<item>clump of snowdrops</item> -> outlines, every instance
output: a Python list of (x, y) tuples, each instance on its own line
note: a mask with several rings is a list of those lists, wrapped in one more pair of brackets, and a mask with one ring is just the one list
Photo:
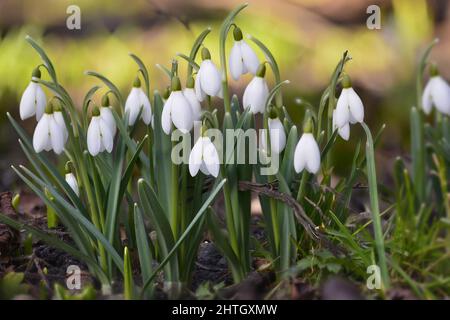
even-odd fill
[[(125, 298), (152, 298), (155, 285), (163, 281), (163, 288), (172, 297), (178, 296), (191, 280), (199, 246), (208, 230), (215, 245), (226, 258), (234, 282), (239, 283), (254, 269), (253, 258), (265, 258), (264, 267), (275, 271), (278, 279), (282, 280), (304, 271), (304, 261), (318, 252), (328, 252), (339, 264), (351, 257), (351, 270), (357, 278), (365, 279), (368, 265), (378, 265), (382, 292), (389, 289), (394, 257), (389, 261), (385, 246), (386, 231), (382, 227), (378, 196), (374, 149), (383, 127), (373, 136), (364, 121), (364, 106), (344, 68), (350, 57), (346, 51), (336, 67), (317, 107), (305, 103), (303, 122), (298, 127), (290, 118), (280, 89), (289, 82), (283, 81), (275, 58), (262, 42), (251, 36), (244, 39), (242, 31), (235, 22), (236, 15), (247, 6), (242, 5), (231, 12), (221, 25), (219, 48), (206, 48), (202, 43), (211, 31), (207, 29), (199, 35), (188, 54), (178, 54), (170, 67), (158, 66), (168, 77), (168, 86), (162, 95), (156, 90), (151, 92), (147, 68), (138, 57), (132, 54), (138, 70), (127, 99), (107, 77), (94, 71), (85, 72), (101, 81), (107, 91), (96, 85), (86, 95), (82, 106), (76, 106), (69, 94), (59, 82), (54, 66), (42, 48), (30, 37), (26, 38), (43, 60), (36, 68), (20, 102), (20, 119), (37, 122), (32, 138), (9, 113), (9, 119), (19, 135), (19, 143), (29, 161), (29, 166), (11, 167), (45, 203), (48, 209), (71, 234), (73, 245), (61, 241), (50, 234), (1, 215), (0, 221), (22, 229), (84, 261), (93, 275), (101, 282), (103, 291), (108, 293), (114, 280), (123, 279)], [(420, 131), (413, 133), (413, 187), (407, 171), (399, 160), (396, 171), (398, 223), (408, 221), (402, 215), (430, 214), (424, 205), (429, 197), (442, 197), (444, 205), (438, 207), (449, 215), (447, 180), (449, 131), (448, 127), (449, 97), (448, 85), (438, 75), (436, 68), (432, 68), (432, 76), (423, 93), (419, 93), (420, 108), (411, 110), (412, 126)], [(332, 184), (333, 166), (331, 154), (337, 139), (349, 140), (356, 125), (362, 126), (365, 137), (357, 139), (352, 166), (347, 176)], [(369, 193), (370, 222), (355, 231), (346, 226), (353, 189), (358, 179), (366, 180)], [(261, 206), (266, 238), (258, 242), (251, 235), (251, 193), (257, 194)], [(422, 109), (427, 115), (434, 106), (439, 129), (426, 128), (431, 136), (437, 136), (430, 147), (424, 144), (424, 124)], [(241, 99), (231, 93), (229, 83), (248, 73), (252, 76)], [(432, 181), (426, 181), (425, 168), (434, 165), (439, 194), (432, 193)], [(256, 145), (245, 144), (246, 131), (261, 128)], [(219, 193), (223, 198), (223, 220), (213, 203)], [(65, 166), (61, 171), (46, 151), (53, 151)], [(224, 140), (228, 129), (235, 134), (232, 144)], [(210, 50), (219, 50), (220, 61), (212, 61)], [(246, 162), (235, 161), (240, 150), (244, 150)], [(424, 57), (418, 81), (420, 87), (426, 62)], [(230, 35), (234, 39), (231, 49), (225, 46)], [(180, 61), (187, 63), (186, 72), (181, 72)], [(252, 152), (257, 153), (257, 162), (251, 163)], [(46, 88), (52, 95), (49, 100), (42, 88)], [(274, 161), (279, 164), (274, 170), (269, 170)], [(174, 154), (185, 160), (174, 162)], [(425, 151), (428, 147), (435, 151), (431, 155)], [(223, 136), (210, 134), (218, 130)], [(140, 280), (134, 276), (139, 268)]]

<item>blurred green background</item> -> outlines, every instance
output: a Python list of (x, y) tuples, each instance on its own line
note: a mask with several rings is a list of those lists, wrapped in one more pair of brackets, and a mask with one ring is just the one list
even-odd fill
[[(285, 102), (296, 120), (300, 120), (304, 109), (298, 103), (298, 98), (305, 99), (317, 106), (320, 95), (344, 50), (348, 50), (353, 59), (346, 68), (365, 103), (367, 120), (375, 130), (383, 122), (387, 127), (379, 157), (389, 160), (408, 151), (408, 108), (415, 102), (414, 74), (418, 58), (425, 45), (437, 36), (441, 40), (431, 57), (440, 65), (443, 76), (450, 76), (449, 54), (450, 50), (450, 6), (448, 0), (353, 0), (254, 0), (236, 21), (245, 34), (250, 34), (264, 42), (278, 59), (283, 79), (290, 79), (292, 83), (284, 88)], [(136, 74), (136, 66), (128, 56), (129, 51), (137, 54), (148, 66), (151, 78), (151, 89), (163, 90), (167, 84), (167, 78), (154, 64), (159, 63), (167, 66), (177, 52), (187, 53), (195, 37), (207, 26), (214, 28), (206, 43), (213, 55), (213, 60), (218, 61), (218, 31), (221, 21), (231, 9), (242, 2), (234, 0), (197, 0), (187, 1), (137, 0), (129, 1), (47, 0), (35, 1), (0, 0), (0, 169), (2, 173), (0, 184), (2, 189), (15, 179), (4, 171), (14, 159), (21, 159), (15, 136), (6, 120), (5, 112), (9, 111), (18, 117), (18, 107), (21, 95), (29, 81), (32, 70), (40, 62), (37, 55), (24, 39), (27, 34), (38, 40), (53, 61), (60, 80), (77, 102), (81, 102), (86, 91), (99, 81), (84, 75), (84, 70), (95, 70), (109, 77), (126, 95)], [(67, 7), (74, 4), (81, 8), (81, 30), (70, 30), (66, 27)], [(381, 30), (369, 30), (366, 25), (368, 5), (377, 4), (381, 9)], [(344, 168), (353, 144), (341, 144), (342, 151), (336, 166)], [(241, 94), (250, 78), (246, 77), (237, 82), (232, 81), (232, 91)], [(31, 133), (35, 124), (32, 119), (26, 122)], [(359, 131), (352, 131), (353, 139), (360, 137)], [(185, 62), (180, 66), (184, 70)]]

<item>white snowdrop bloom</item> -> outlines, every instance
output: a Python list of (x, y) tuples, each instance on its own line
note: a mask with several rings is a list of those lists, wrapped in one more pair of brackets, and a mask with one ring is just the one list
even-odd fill
[(338, 128), (342, 128), (348, 123), (353, 124), (359, 122), (363, 122), (364, 118), (364, 107), (362, 102), (360, 98), (351, 86), (351, 81), (349, 77), (345, 76), (343, 80), (343, 88), (337, 102), (335, 118), (335, 123)]
[(344, 126), (339, 128), (336, 124), (336, 110), (333, 110), (333, 114), (332, 121), (333, 130), (338, 130), (338, 134), (342, 137), (341, 138), (347, 141), (349, 140), (350, 134), (350, 124), (347, 122)]
[(69, 172), (65, 174), (65, 179), (66, 181), (72, 189), (77, 196), (79, 196), (79, 189), (78, 185), (77, 180), (74, 174), (70, 172)]
[(235, 42), (231, 50), (229, 61), (229, 68), (233, 79), (238, 80), (240, 76), (249, 72), (255, 75), (260, 63), (258, 58), (256, 54), (253, 50), (243, 39), (241, 30), (236, 26), (233, 32)]
[(68, 132), (64, 118), (61, 106), (59, 102), (53, 102), (52, 105), (53, 115), (55, 120), (62, 129), (63, 131), (64, 145), (67, 141), (68, 137)]
[(428, 82), (423, 92), (422, 99), (422, 104), (424, 112), (428, 115), (431, 111), (433, 106), (440, 112), (444, 114), (450, 115), (450, 87), (448, 84), (439, 74), (437, 67), (433, 65), (431, 69), (431, 77)]
[(24, 120), (35, 115), (38, 122), (43, 115), (46, 104), (46, 97), (44, 92), (40, 85), (37, 83), (37, 79), (40, 79), (41, 75), (40, 69), (36, 68), (33, 72), (31, 81), (25, 90), (21, 98), (19, 110), (21, 119)]
[(117, 125), (116, 124), (115, 119), (112, 113), (111, 108), (109, 101), (108, 95), (104, 95), (102, 99), (102, 105), (100, 109), (100, 116), (107, 124), (111, 131), (112, 136), (114, 137), (116, 133), (117, 129)]
[(196, 176), (199, 170), (206, 175), (211, 175), (217, 177), (219, 173), (220, 163), (219, 156), (217, 150), (214, 145), (211, 141), (209, 137), (200, 137), (195, 144), (190, 154), (189, 159), (189, 171), (192, 177)]
[(140, 112), (141, 112), (141, 118), (146, 125), (150, 124), (152, 115), (151, 105), (149, 99), (141, 87), (141, 83), (138, 76), (133, 83), (133, 87), (130, 92), (127, 98), (125, 105), (125, 113), (128, 114), (128, 125), (132, 127), (135, 123)]
[(94, 109), (92, 118), (88, 128), (87, 135), (87, 144), (89, 153), (93, 156), (95, 156), (102, 152), (106, 150), (109, 154), (113, 148), (113, 136), (111, 132), (111, 129), (106, 122), (100, 115), (100, 111), (97, 106)]
[(36, 126), (33, 136), (33, 146), (34, 150), (38, 153), (44, 150), (47, 151), (53, 150), (57, 154), (61, 154), (64, 148), (64, 132), (62, 127), (57, 123), (53, 114), (51, 106), (47, 106), (46, 110)]
[(314, 138), (313, 134), (309, 132), (305, 132), (302, 136), (297, 144), (294, 155), (294, 168), (297, 173), (301, 172), (304, 169), (313, 174), (317, 173), (319, 171), (321, 162), (320, 155), (320, 151), (316, 141)]
[[(280, 154), (284, 150), (286, 143), (286, 134), (282, 123), (279, 118), (268, 118), (268, 125), (270, 137), (271, 152), (276, 154)], [(267, 144), (266, 140), (267, 140), (266, 136), (267, 136), (265, 130), (261, 136), (261, 146), (263, 150), (267, 150)]]
[(194, 80), (191, 76), (188, 81), (187, 86), (183, 91), (183, 94), (188, 101), (191, 107), (192, 113), (193, 121), (199, 121), (201, 116), (201, 105), (199, 100), (198, 99), (194, 89)]
[(202, 58), (203, 60), (198, 71), (195, 81), (195, 90), (197, 97), (198, 101), (203, 101), (208, 94), (210, 97), (217, 96), (221, 98), (223, 97), (222, 91), (221, 74), (215, 64), (211, 60), (210, 51), (206, 48), (202, 48)]
[(167, 135), (171, 133), (172, 129), (172, 124), (183, 133), (187, 133), (192, 129), (194, 120), (193, 115), (192, 108), (190, 103), (181, 90), (181, 86), (179, 78), (176, 75), (172, 80), (172, 91), (169, 97), (166, 101), (164, 105), (161, 117), (161, 121), (162, 129)]
[(269, 95), (269, 91), (268, 86), (264, 78), (266, 69), (264, 64), (261, 64), (259, 67), (255, 77), (250, 81), (245, 90), (243, 96), (243, 108), (250, 108), (250, 111), (255, 114), (258, 113), (264, 113), (266, 101)]

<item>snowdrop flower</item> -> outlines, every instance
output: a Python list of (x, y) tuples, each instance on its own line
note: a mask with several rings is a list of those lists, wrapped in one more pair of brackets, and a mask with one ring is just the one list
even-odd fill
[(72, 172), (71, 166), (71, 162), (69, 161), (68, 161), (65, 166), (65, 180), (72, 189), (77, 196), (79, 196), (79, 189), (77, 180), (75, 176)]
[(302, 136), (297, 144), (294, 155), (294, 168), (297, 173), (299, 173), (305, 169), (309, 172), (313, 174), (317, 173), (319, 171), (321, 162), (320, 155), (320, 151), (317, 143), (312, 133), (312, 125), (311, 120), (308, 120), (304, 128), (304, 132)]
[(219, 169), (220, 165), (218, 152), (214, 145), (211, 141), (209, 137), (200, 137), (195, 144), (190, 154), (189, 159), (189, 171), (192, 177), (196, 176), (199, 170), (206, 175), (212, 175), (213, 177), (217, 177), (219, 173)]
[(105, 94), (102, 99), (102, 105), (100, 109), (100, 116), (106, 123), (110, 129), (113, 139), (115, 135), (117, 130), (116, 122), (112, 113), (110, 104), (109, 99), (107, 94)]
[(152, 115), (151, 105), (149, 100), (147, 96), (141, 87), (141, 83), (140, 78), (136, 77), (129, 95), (128, 96), (125, 105), (125, 113), (128, 114), (128, 125), (132, 127), (135, 123), (140, 112), (141, 112), (141, 118), (146, 125), (150, 124)]
[(264, 113), (265, 109), (265, 105), (269, 94), (269, 90), (266, 82), (264, 78), (266, 70), (265, 64), (260, 64), (256, 73), (256, 75), (250, 82), (246, 88), (243, 95), (243, 104), (244, 108), (250, 108), (250, 111), (255, 114), (258, 113)]
[[(270, 137), (270, 141), (271, 151), (276, 154), (280, 154), (284, 150), (286, 143), (286, 136), (283, 124), (282, 123), (276, 114), (272, 114), (274, 118), (269, 117), (268, 121), (268, 125)], [(267, 150), (267, 145), (266, 138), (267, 134), (264, 132), (261, 137), (261, 145), (263, 150)]]
[(343, 88), (337, 102), (336, 110), (334, 118), (335, 118), (335, 125), (339, 128), (343, 127), (349, 123), (354, 124), (358, 122), (363, 122), (364, 116), (364, 109), (363, 104), (359, 96), (354, 90), (351, 85), (351, 81), (349, 77), (345, 75), (342, 82), (343, 84)]
[(61, 106), (59, 102), (53, 102), (53, 114), (54, 118), (58, 125), (62, 128), (63, 133), (64, 145), (67, 141), (68, 137), (68, 132), (63, 115)]
[(88, 128), (87, 135), (87, 144), (89, 153), (93, 156), (95, 156), (101, 152), (106, 150), (109, 154), (112, 150), (113, 146), (113, 137), (111, 133), (111, 129), (106, 122), (100, 115), (100, 111), (98, 107), (95, 107), (92, 114), (92, 118)]
[(22, 120), (24, 120), (35, 115), (38, 122), (43, 115), (46, 104), (46, 97), (44, 92), (40, 85), (36, 81), (41, 78), (41, 73), (39, 69), (40, 68), (36, 68), (32, 74), (32, 78), (29, 84), (25, 90), (22, 96), (20, 103), (20, 116)]
[(350, 134), (350, 125), (348, 122), (342, 127), (338, 127), (336, 124), (336, 110), (333, 110), (332, 121), (333, 131), (337, 129), (338, 130), (338, 134), (342, 137), (341, 138), (347, 141), (349, 140)]
[(61, 154), (64, 148), (64, 134), (63, 130), (60, 125), (56, 122), (51, 105), (49, 104), (46, 108), (44, 113), (38, 123), (35, 129), (33, 136), (33, 146), (34, 150), (38, 153), (44, 150), (47, 151), (53, 150), (57, 154)]
[(199, 121), (201, 116), (201, 106), (200, 102), (197, 97), (194, 88), (194, 79), (190, 76), (187, 82), (186, 88), (183, 90), (183, 94), (189, 103), (191, 107), (193, 119), (193, 121)]
[(213, 96), (217, 96), (222, 98), (222, 94), (221, 75), (218, 69), (215, 64), (211, 60), (211, 56), (209, 51), (207, 48), (203, 48), (201, 53), (202, 57), (202, 62), (198, 71), (195, 81), (195, 90), (197, 97), (198, 101), (203, 101), (206, 95)]
[(175, 75), (172, 79), (172, 90), (169, 97), (166, 101), (164, 105), (161, 117), (161, 124), (163, 130), (167, 135), (171, 133), (172, 129), (172, 124), (183, 133), (187, 133), (192, 129), (194, 120), (193, 117), (192, 107), (181, 90), (181, 86), (179, 78)]
[(424, 90), (422, 98), (422, 103), (423, 109), (426, 114), (430, 113), (433, 105), (439, 112), (445, 114), (450, 115), (450, 87), (446, 81), (441, 77), (437, 68), (435, 65), (432, 65), (430, 71), (430, 78)]
[(233, 33), (234, 39), (235, 41), (230, 53), (229, 64), (230, 72), (234, 80), (238, 80), (240, 76), (249, 72), (255, 75), (260, 64), (256, 54), (253, 50), (243, 39), (242, 33), (239, 27), (235, 27)]

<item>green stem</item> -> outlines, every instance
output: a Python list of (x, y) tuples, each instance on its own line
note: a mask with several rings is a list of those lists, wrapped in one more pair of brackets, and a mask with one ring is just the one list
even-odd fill
[[(172, 185), (171, 184), (172, 189), (171, 196), (171, 217), (170, 222), (172, 230), (175, 239), (179, 238), (178, 237), (179, 216), (178, 203), (179, 188), (178, 187), (178, 178), (179, 174), (178, 165), (172, 163), (171, 181)], [(173, 142), (173, 146), (171, 147), (175, 147), (175, 142)]]
[(378, 197), (377, 182), (375, 160), (373, 139), (370, 130), (364, 122), (361, 124), (364, 129), (367, 136), (366, 149), (366, 155), (367, 175), (369, 186), (369, 190), (371, 209), (374, 230), (375, 238), (375, 245), (377, 253), (379, 266), (381, 270), (381, 278), (382, 276), (384, 290), (388, 289), (390, 284), (389, 276), (387, 266), (386, 256), (380, 214)]

